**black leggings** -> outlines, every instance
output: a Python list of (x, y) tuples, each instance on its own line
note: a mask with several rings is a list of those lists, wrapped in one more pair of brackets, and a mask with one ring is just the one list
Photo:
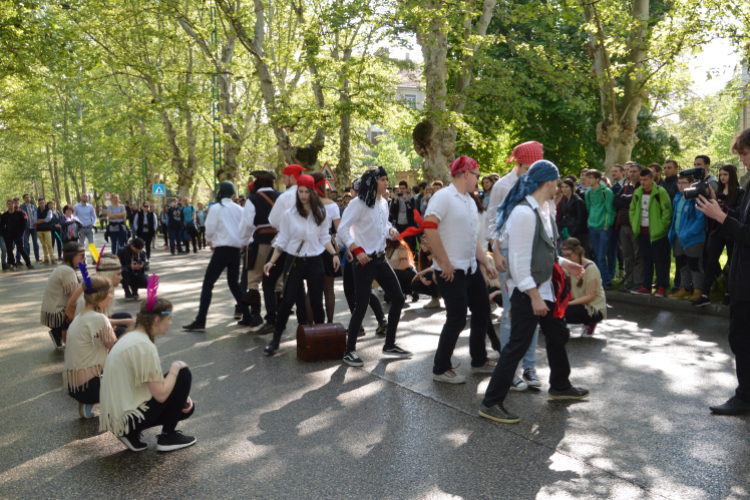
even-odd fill
[[(343, 271), (343, 281), (345, 297), (351, 314), (354, 312), (356, 303), (356, 293), (353, 268), (358, 263), (354, 262), (347, 262)], [(369, 305), (373, 312), (379, 324), (386, 321), (385, 315), (379, 299), (375, 292), (371, 289), (369, 300)]]
[(318, 255), (313, 257), (298, 257), (294, 260), (290, 258), (286, 258), (284, 274), (286, 282), (282, 291), (282, 299), (278, 311), (273, 340), (275, 346), (279, 343), (292, 309), (303, 286), (303, 281), (307, 282), (310, 304), (313, 315), (314, 324), (321, 324), (325, 322), (325, 312), (323, 306), (323, 291), (325, 272), (322, 257)]
[(100, 403), (100, 395), (101, 379), (97, 376), (96, 376), (88, 381), (83, 388), (79, 388), (74, 392), (68, 389), (68, 394), (79, 403), (87, 405), (92, 405)]
[(417, 280), (410, 283), (410, 293), (415, 293), (419, 294), (428, 295), (433, 298), (439, 297), (439, 290), (434, 278), (434, 273), (431, 271), (429, 271), (424, 274), (425, 281), (430, 281), (430, 285), (426, 285), (421, 282), (421, 280)]
[(148, 409), (144, 412), (144, 419), (135, 424), (135, 428), (127, 435), (133, 435), (141, 432), (147, 429), (161, 425), (163, 434), (168, 434), (173, 432), (179, 422), (188, 418), (194, 413), (195, 407), (188, 413), (182, 412), (186, 404), (191, 388), (192, 376), (189, 368), (182, 368), (179, 372), (174, 386), (171, 393), (163, 403), (159, 403), (156, 399), (152, 398), (146, 403)]
[(567, 306), (565, 314), (565, 321), (569, 324), (582, 324), (586, 325), (591, 324), (595, 324), (602, 321), (603, 317), (602, 313), (597, 311), (594, 315), (590, 314), (584, 305), (575, 305), (571, 306)]
[[(721, 237), (717, 232), (709, 236), (708, 249), (708, 260), (704, 266), (704, 278), (702, 290), (702, 294), (709, 297), (716, 275), (720, 274), (721, 270), (719, 260), (724, 249), (726, 246), (728, 258), (728, 262), (731, 262), (734, 243), (726, 238)], [(699, 285), (695, 284), (696, 288)]]

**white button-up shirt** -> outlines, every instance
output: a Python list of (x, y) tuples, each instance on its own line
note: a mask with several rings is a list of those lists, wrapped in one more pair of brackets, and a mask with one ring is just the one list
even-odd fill
[(371, 209), (365, 202), (358, 198), (353, 199), (345, 210), (337, 232), (338, 237), (343, 244), (350, 248), (355, 244), (363, 249), (368, 254), (385, 251), (386, 241), (390, 236), (391, 225), (388, 219), (388, 208), (386, 200), (381, 197)]
[(331, 222), (327, 215), (321, 225), (316, 225), (314, 217), (310, 214), (304, 219), (299, 213), (295, 206), (282, 215), (279, 232), (275, 241), (275, 246), (291, 255), (296, 255), (300, 244), (304, 242), (299, 252), (299, 256), (318, 256), (325, 251), (325, 244), (330, 241), (329, 227)]
[[(425, 213), (425, 217), (434, 216), (439, 218), (438, 233), (451, 265), (456, 270), (462, 270), (468, 273), (477, 269), (476, 257), (478, 226), (478, 211), (475, 200), (467, 193), (462, 194), (452, 185), (442, 189), (432, 197)], [(437, 262), (433, 260), (433, 268), (438, 271), (442, 270)]]
[(243, 213), (243, 209), (229, 198), (223, 198), (219, 204), (214, 204), (209, 211), (205, 223), (205, 234), (206, 240), (211, 242), (214, 248), (225, 246), (238, 248), (242, 248), (248, 245), (252, 237), (252, 233), (242, 221)]
[(297, 185), (289, 187), (289, 188), (277, 198), (269, 215), (269, 221), (270, 225), (278, 230), (280, 227), (282, 217), (285, 212), (296, 205), (296, 199)]
[[(508, 246), (508, 263), (510, 276), (507, 281), (508, 293), (510, 297), (516, 287), (525, 292), (537, 286), (531, 274), (531, 266), (532, 252), (537, 223), (537, 217), (534, 211), (538, 211), (546, 232), (550, 239), (554, 238), (554, 231), (548, 202), (540, 206), (534, 197), (530, 195), (524, 199), (532, 206), (516, 206), (511, 213), (505, 226)], [(551, 278), (538, 287), (541, 298), (547, 301), (555, 302), (552, 282)]]

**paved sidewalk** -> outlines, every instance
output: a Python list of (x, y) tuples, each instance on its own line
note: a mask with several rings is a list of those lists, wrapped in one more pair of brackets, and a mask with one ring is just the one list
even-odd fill
[[(169, 454), (156, 453), (154, 429), (145, 434), (150, 448), (139, 455), (128, 451), (110, 434), (98, 434), (98, 420), (80, 421), (73, 400), (61, 391), (62, 354), (54, 351), (45, 329), (38, 324), (39, 306), (49, 269), (0, 274), (0, 377), (0, 498), (21, 499), (182, 498), (541, 499), (556, 498), (690, 499), (745, 498), (749, 495), (747, 417), (713, 417), (706, 407), (730, 397), (736, 383), (725, 318), (653, 309), (613, 301), (608, 318), (592, 338), (578, 338), (581, 329), (575, 327), (568, 348), (575, 383), (591, 388), (591, 399), (575, 403), (550, 402), (544, 392), (510, 393), (506, 405), (523, 418), (519, 425), (509, 426), (481, 420), (476, 413), (489, 378), (470, 375), (467, 331), (461, 336), (453, 359), (469, 382), (462, 386), (437, 385), (431, 381), (432, 360), (445, 310), (423, 310), (426, 297), (403, 312), (398, 343), (416, 354), (411, 361), (381, 358), (382, 338), (374, 337), (375, 319), (368, 313), (359, 352), (366, 365), (359, 370), (334, 362), (308, 364), (296, 359), (293, 335), (297, 325), (291, 320), (279, 355), (267, 359), (261, 352), (268, 339), (249, 334), (231, 319), (233, 308), (225, 281), (217, 282), (206, 334), (188, 333), (178, 328), (194, 319), (208, 252), (174, 258), (156, 250), (151, 268), (161, 276), (160, 294), (176, 304), (173, 330), (157, 341), (164, 368), (177, 358), (187, 362), (193, 372), (192, 396), (197, 406), (195, 415), (179, 427), (199, 440), (194, 447)], [(349, 316), (339, 280), (337, 284), (337, 320), (346, 324)], [(538, 369), (546, 390), (548, 373), (543, 344), (540, 340)], [(116, 300), (113, 310), (134, 312), (138, 304)]]

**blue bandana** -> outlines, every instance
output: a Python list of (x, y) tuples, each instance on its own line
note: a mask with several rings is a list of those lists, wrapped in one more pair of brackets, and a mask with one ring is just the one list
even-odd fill
[(529, 195), (536, 191), (541, 183), (558, 179), (560, 177), (558, 168), (551, 162), (547, 160), (539, 160), (534, 162), (526, 174), (523, 174), (512, 188), (502, 203), (497, 207), (494, 215), (490, 213), (490, 217), (495, 217), (494, 227), (492, 229), (493, 240), (497, 238), (504, 225), (507, 221), (513, 209)]

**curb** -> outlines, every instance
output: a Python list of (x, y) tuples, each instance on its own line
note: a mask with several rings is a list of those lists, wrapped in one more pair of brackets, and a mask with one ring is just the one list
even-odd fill
[(729, 318), (729, 307), (721, 305), (711, 304), (699, 308), (693, 307), (689, 301), (664, 298), (658, 298), (654, 296), (640, 296), (616, 291), (604, 292), (608, 301), (626, 303), (630, 304), (684, 312), (695, 314), (709, 315), (727, 318)]

